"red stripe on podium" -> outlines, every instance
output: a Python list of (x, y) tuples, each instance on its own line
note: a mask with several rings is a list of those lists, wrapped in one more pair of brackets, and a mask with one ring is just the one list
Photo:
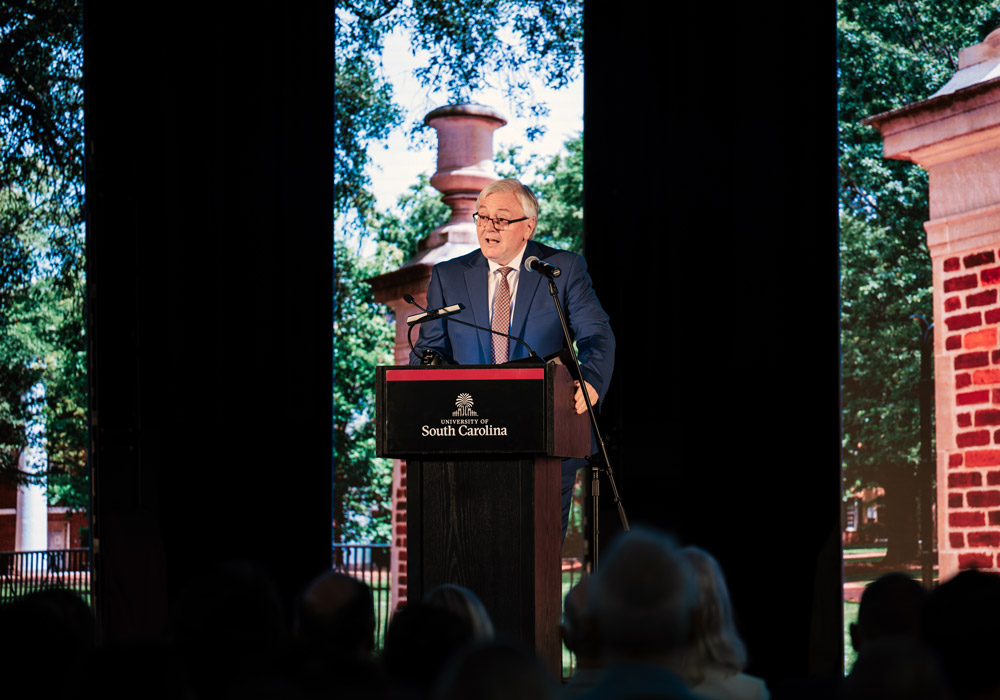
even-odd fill
[(424, 370), (412, 369), (387, 370), (385, 375), (386, 381), (431, 381), (454, 380), (539, 380), (544, 379), (544, 368), (505, 368), (433, 369)]

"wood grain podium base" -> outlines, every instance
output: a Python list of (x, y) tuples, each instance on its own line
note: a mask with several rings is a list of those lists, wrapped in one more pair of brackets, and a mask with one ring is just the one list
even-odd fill
[(478, 594), (490, 615), (499, 636), (519, 640), (533, 649), (558, 680), (561, 670), (561, 641), (559, 631), (561, 608), (561, 540), (560, 489), (561, 458), (542, 456), (521, 458), (508, 455), (489, 457), (478, 455), (464, 459), (451, 457), (447, 461), (407, 460), (407, 567), (408, 599), (416, 601), (435, 585), (447, 583), (461, 585)]

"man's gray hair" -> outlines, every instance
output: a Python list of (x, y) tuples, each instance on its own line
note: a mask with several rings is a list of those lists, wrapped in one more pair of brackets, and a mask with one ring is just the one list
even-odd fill
[(693, 572), (672, 539), (665, 534), (636, 527), (618, 538), (612, 545), (593, 582), (591, 599), (603, 642), (608, 650), (619, 656), (636, 657), (673, 652), (683, 647), (687, 639), (697, 598), (697, 589)]
[(530, 218), (537, 217), (539, 208), (537, 198), (530, 188), (513, 178), (497, 180), (489, 184), (480, 193), (476, 201), (477, 210), (484, 197), (496, 193), (515, 194), (522, 206), (524, 216)]

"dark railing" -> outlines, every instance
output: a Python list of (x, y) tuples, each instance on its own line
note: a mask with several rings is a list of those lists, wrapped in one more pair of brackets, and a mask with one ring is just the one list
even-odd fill
[(0, 552), (0, 603), (5, 603), (39, 590), (50, 588), (65, 588), (75, 591), (89, 602), (90, 598), (90, 550), (86, 548), (77, 549), (21, 552)]
[(389, 608), (391, 588), (390, 551), (390, 544), (332, 544), (332, 566), (333, 570), (345, 573), (366, 583), (372, 592), (376, 616), (376, 648), (381, 649), (386, 629), (392, 612)]

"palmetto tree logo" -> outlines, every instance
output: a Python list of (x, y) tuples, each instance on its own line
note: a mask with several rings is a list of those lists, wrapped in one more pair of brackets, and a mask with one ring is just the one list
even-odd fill
[(472, 396), (468, 393), (460, 393), (456, 399), (456, 411), (453, 412), (452, 416), (475, 416), (479, 415), (472, 408), (474, 402)]

